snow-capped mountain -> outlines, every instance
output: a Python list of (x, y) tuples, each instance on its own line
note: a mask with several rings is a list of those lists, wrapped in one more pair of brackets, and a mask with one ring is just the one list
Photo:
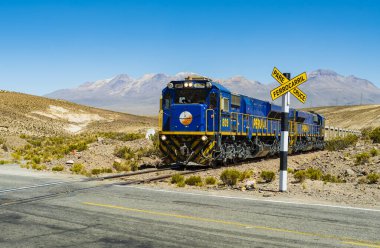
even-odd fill
[[(181, 80), (190, 75), (196, 75), (196, 73), (186, 72), (181, 72), (172, 76), (160, 73), (154, 74), (146, 74), (139, 78), (134, 79), (126, 74), (121, 74), (109, 79), (99, 80), (92, 82), (87, 82), (74, 89), (66, 89), (53, 92), (47, 95), (47, 97), (59, 99), (64, 99), (82, 104), (124, 112), (147, 115), (155, 115), (158, 111), (158, 106), (161, 90), (165, 87), (167, 83), (173, 80)], [(299, 87), (306, 93), (308, 97), (306, 104), (302, 104), (293, 97), (291, 104), (292, 107), (309, 107), (337, 105), (371, 104), (380, 103), (380, 89), (367, 80), (358, 78), (354, 76), (343, 76), (331, 70), (317, 70), (308, 73), (308, 81)], [(278, 86), (278, 82), (273, 82), (269, 84), (264, 84), (254, 80), (250, 80), (242, 76), (236, 76), (226, 79), (215, 79), (233, 92), (250, 96), (265, 100), (270, 100), (270, 90)], [(280, 99), (275, 102), (280, 104)]]

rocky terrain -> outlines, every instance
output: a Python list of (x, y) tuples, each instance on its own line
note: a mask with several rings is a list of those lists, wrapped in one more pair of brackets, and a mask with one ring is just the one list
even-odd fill
[[(367, 176), (374, 173), (380, 175), (380, 153), (370, 158), (368, 162), (358, 163), (356, 158), (358, 154), (369, 151), (374, 148), (380, 152), (380, 144), (372, 144), (361, 140), (356, 146), (347, 148), (341, 151), (322, 151), (289, 156), (288, 161), (288, 192), (284, 193), (278, 192), (279, 186), (278, 180), (279, 174), (279, 158), (267, 159), (263, 159), (238, 165), (211, 170), (205, 172), (197, 173), (203, 180), (207, 177), (213, 177), (218, 180), (216, 185), (204, 185), (201, 187), (185, 185), (185, 190), (197, 189), (220, 192), (244, 192), (244, 195), (251, 195), (276, 199), (297, 199), (301, 201), (314, 202), (337, 203), (345, 205), (366, 206), (373, 206), (380, 207), (380, 179), (375, 183), (371, 183), (367, 180)], [(221, 183), (220, 176), (225, 169), (235, 169), (242, 172), (249, 170), (253, 171), (253, 176), (240, 182), (235, 186), (231, 187), (227, 187)], [(318, 180), (306, 179), (302, 182), (295, 178), (296, 172), (309, 169), (310, 168), (321, 171), (323, 176)], [(271, 171), (275, 173), (275, 177), (273, 181), (265, 183), (261, 177), (262, 171)], [(153, 187), (169, 188), (174, 189), (179, 187), (175, 184), (171, 184), (169, 179), (167, 181), (151, 184)], [(333, 176), (339, 182), (330, 182)], [(332, 176), (323, 178), (328, 174)]]
[(21, 134), (43, 136), (47, 136), (71, 134), (76, 134), (84, 132), (100, 132), (104, 131), (125, 132), (132, 132), (157, 126), (157, 119), (153, 118), (133, 115), (120, 113), (84, 106), (61, 100), (55, 100), (41, 97), (18, 93), (1, 91), (0, 94), (0, 136), (18, 136)]
[[(58, 90), (47, 95), (47, 97), (58, 99), (64, 99), (78, 103), (123, 112), (138, 114), (157, 115), (159, 99), (162, 90), (169, 81), (176, 80), (182, 80), (189, 75), (195, 75), (196, 73), (181, 72), (175, 75), (167, 75), (162, 73), (152, 74), (147, 74), (137, 79), (133, 78), (126, 74), (121, 74), (109, 79), (100, 80), (93, 82), (87, 82), (76, 88)], [(330, 70), (317, 70), (308, 73), (308, 82), (299, 87), (308, 95), (306, 105), (302, 104), (292, 96), (291, 102), (292, 106), (298, 108), (305, 107), (337, 105), (380, 104), (380, 89), (367, 80), (358, 78), (354, 76), (344, 76)], [(264, 100), (270, 100), (270, 90), (278, 86), (277, 82), (271, 82), (264, 83), (248, 79), (242, 76), (236, 76), (231, 78), (223, 79), (213, 78), (213, 80), (219, 82), (224, 85), (233, 92), (242, 94)], [(274, 102), (281, 105), (280, 99)]]

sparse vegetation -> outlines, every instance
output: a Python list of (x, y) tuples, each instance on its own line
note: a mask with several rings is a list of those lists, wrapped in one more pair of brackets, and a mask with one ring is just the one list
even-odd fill
[(120, 162), (114, 162), (113, 164), (113, 168), (118, 172), (124, 172), (122, 171), (126, 172), (131, 171), (131, 167), (129, 163), (124, 162), (123, 164), (123, 162), (119, 163)]
[(205, 183), (208, 185), (215, 185), (217, 182), (216, 178), (212, 176), (209, 176), (205, 178)]
[(379, 155), (380, 154), (379, 150), (375, 149), (377, 148), (372, 148), (369, 152), (373, 158), (374, 157), (375, 157)]
[(287, 168), (287, 172), (290, 174), (293, 174), (294, 173), (294, 169), (290, 168)]
[(241, 173), (239, 179), (241, 181), (245, 181), (243, 180), (248, 179), (253, 176), (254, 172), (251, 170), (246, 170), (242, 172)]
[(193, 176), (195, 175), (191, 176), (187, 178), (186, 177), (185, 184), (193, 186), (201, 186), (203, 185), (202, 178), (199, 176)]
[(329, 182), (334, 183), (342, 183), (343, 181), (339, 178), (333, 175), (329, 174), (329, 173), (324, 175), (322, 171), (320, 169), (314, 168), (309, 168), (306, 170), (301, 170), (297, 171), (294, 173), (294, 177), (298, 182), (303, 183), (306, 179), (317, 180), (321, 180), (325, 182), (325, 183)]
[(0, 160), (0, 165), (9, 164), (12, 162), (10, 161), (4, 160)]
[(321, 180), (321, 179), (323, 175), (322, 171), (319, 169), (313, 168), (309, 168), (306, 170), (306, 174), (309, 179), (314, 180)]
[(73, 173), (78, 174), (83, 174), (84, 170), (84, 165), (79, 163), (75, 163), (71, 166), (73, 167), (70, 169)]
[(86, 150), (88, 147), (88, 145), (96, 140), (96, 136), (92, 134), (82, 134), (84, 135), (70, 136), (41, 137), (28, 136), (26, 135), (19, 136), (26, 140), (29, 143), (23, 147), (16, 150), (13, 154), (15, 160), (25, 159), (37, 164), (44, 163), (48, 162), (54, 159), (59, 159), (72, 152), (78, 152)]
[(132, 151), (132, 149), (126, 146), (125, 147), (117, 148), (115, 150), (114, 155), (120, 158), (126, 159), (127, 160), (131, 160), (129, 159), (135, 158), (136, 155), (135, 152)]
[(36, 164), (37, 163), (32, 163), (31, 166), (32, 169), (39, 170), (46, 170), (47, 169), (46, 165)]
[(53, 167), (52, 170), (53, 171), (60, 172), (58, 171), (63, 171), (64, 170), (64, 166), (62, 165), (57, 165)]
[(94, 175), (98, 175), (104, 173), (112, 173), (112, 169), (110, 168), (95, 168), (91, 170), (91, 174)]
[(173, 184), (177, 184), (181, 182), (184, 182), (185, 180), (183, 175), (177, 173), (173, 175), (172, 175), (171, 179), (171, 183)]
[(364, 164), (369, 162), (370, 158), (370, 154), (366, 152), (362, 152), (364, 153), (360, 153), (355, 156), (356, 160), (356, 164)]
[(275, 178), (275, 172), (271, 171), (262, 171), (260, 176), (263, 181), (267, 183), (272, 182)]
[(236, 185), (238, 181), (241, 176), (241, 174), (238, 170), (234, 169), (225, 169), (221, 174), (220, 178), (225, 185), (232, 186)]
[(380, 127), (378, 127), (374, 129), (369, 133), (368, 137), (369, 135), (369, 137), (373, 142), (374, 143), (380, 143)]
[(374, 184), (378, 182), (380, 178), (380, 174), (375, 173), (371, 173), (367, 175), (367, 178), (368, 184)]
[(322, 176), (322, 180), (326, 183), (328, 182), (335, 183), (342, 183), (343, 181), (339, 178), (335, 176), (330, 174), (327, 174)]
[(326, 141), (326, 149), (330, 151), (335, 151), (342, 150), (348, 147), (356, 144), (359, 138), (358, 137), (358, 136), (350, 134), (345, 137), (339, 137)]
[(306, 172), (305, 170), (298, 170), (300, 171), (296, 171), (294, 174), (294, 177), (297, 181), (302, 183), (303, 182), (305, 181), (307, 177)]
[(179, 187), (185, 187), (185, 185), (186, 185), (184, 181), (181, 181), (176, 184), (178, 188)]
[(106, 132), (104, 133), (100, 133), (96, 135), (99, 137), (107, 138), (111, 139), (118, 140), (126, 142), (127, 141), (131, 141), (139, 139), (144, 138), (144, 134), (140, 133), (128, 133), (110, 132)]

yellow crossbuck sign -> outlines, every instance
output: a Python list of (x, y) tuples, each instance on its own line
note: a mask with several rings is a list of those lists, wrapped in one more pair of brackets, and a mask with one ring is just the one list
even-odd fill
[(274, 89), (270, 92), (271, 94), (272, 100), (274, 100), (290, 91), (297, 99), (303, 103), (305, 103), (307, 96), (306, 94), (299, 89), (297, 87), (307, 81), (307, 76), (306, 72), (302, 73), (290, 80), (288, 80), (275, 66), (272, 73), (272, 76), (275, 80), (281, 84), (280, 86)]

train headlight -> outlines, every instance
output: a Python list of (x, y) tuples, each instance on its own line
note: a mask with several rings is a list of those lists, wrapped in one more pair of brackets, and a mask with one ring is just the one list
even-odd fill
[(211, 82), (207, 82), (206, 85), (207, 88), (211, 88), (212, 87), (212, 83)]
[(201, 137), (202, 141), (206, 141), (208, 138), (208, 137), (204, 135), (204, 136)]
[(169, 88), (173, 88), (174, 87), (173, 83), (168, 83), (167, 86)]
[(189, 85), (189, 87), (193, 87), (193, 83), (191, 82), (187, 85)]
[(186, 82), (185, 84), (184, 82), (184, 87), (188, 87), (189, 85), (190, 84)]
[(164, 135), (162, 135), (161, 138), (162, 141), (164, 141), (168, 138)]

